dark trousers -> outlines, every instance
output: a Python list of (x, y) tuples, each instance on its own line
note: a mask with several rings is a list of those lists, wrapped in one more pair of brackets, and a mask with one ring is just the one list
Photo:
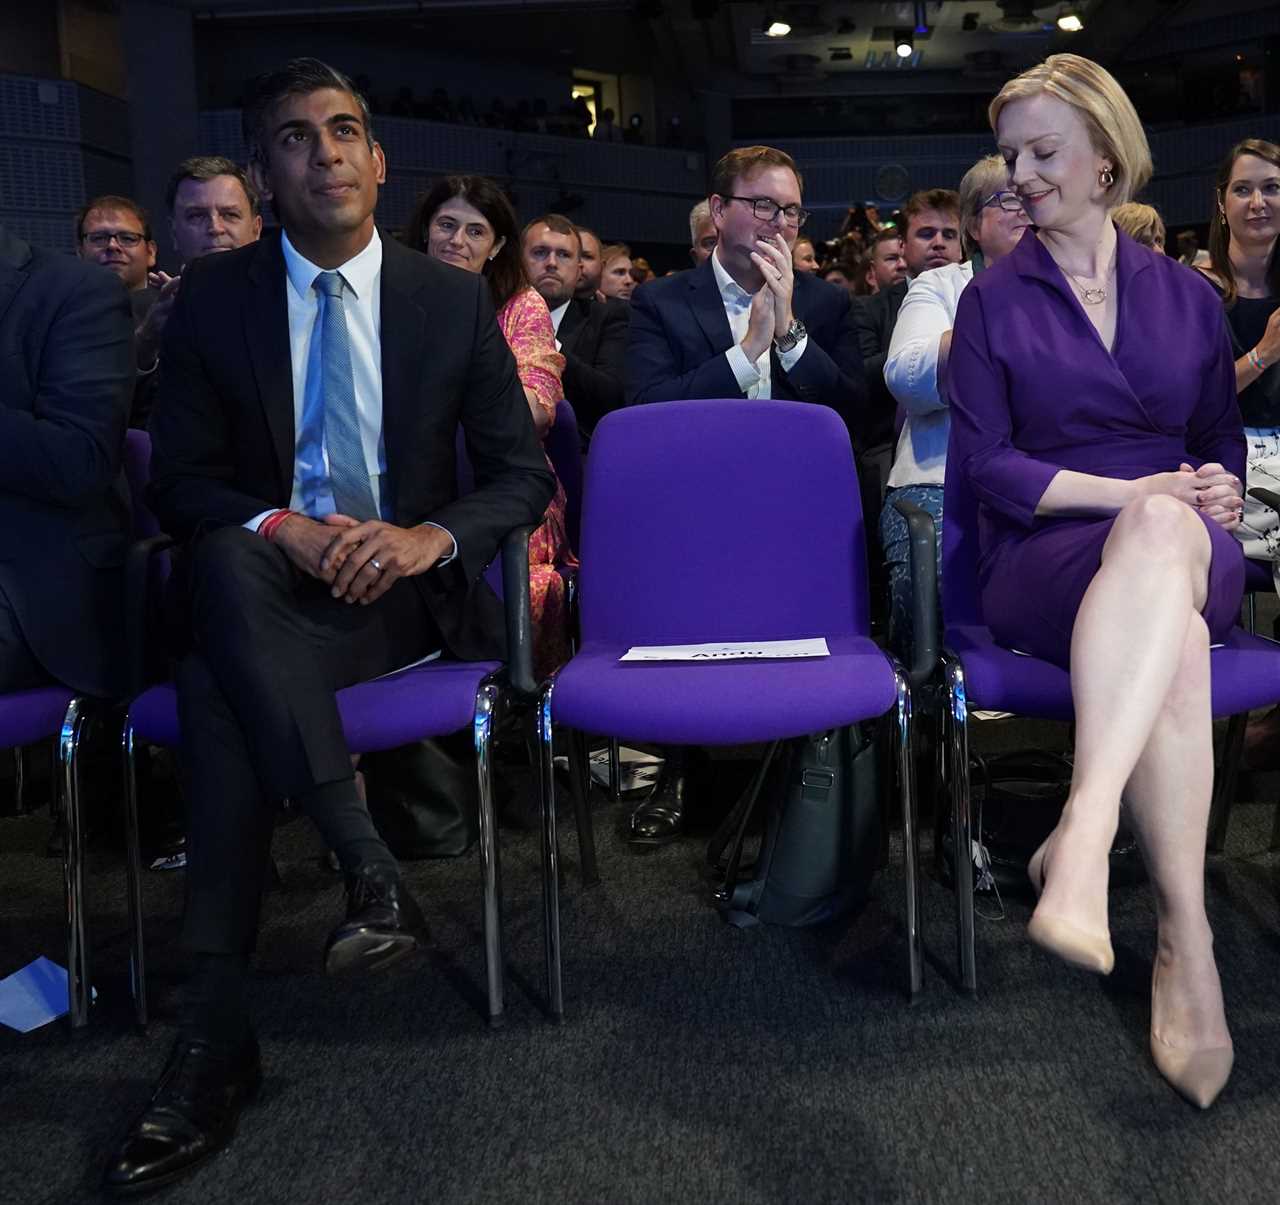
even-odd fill
[(44, 669), (28, 645), (17, 617), (4, 591), (0, 588), (0, 693), (23, 690), (53, 684), (54, 680)]
[(385, 674), (440, 648), (440, 635), (413, 581), (403, 579), (368, 607), (331, 598), (328, 586), (297, 570), (279, 548), (241, 527), (213, 531), (195, 545), (191, 568), (192, 651), (181, 661), (177, 675), (184, 783), (190, 806), (184, 947), (197, 954), (249, 954), (254, 942), (275, 817), (282, 799), (304, 800), (316, 788), (353, 779), (353, 773), (335, 701), (335, 690)]

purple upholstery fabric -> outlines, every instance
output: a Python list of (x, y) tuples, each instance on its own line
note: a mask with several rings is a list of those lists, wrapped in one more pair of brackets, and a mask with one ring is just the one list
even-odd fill
[(23, 745), (58, 734), (74, 693), (62, 686), (49, 686), (0, 695), (0, 748), (9, 748)]
[[(482, 680), (500, 668), (499, 662), (465, 662), (435, 661), (337, 691), (337, 699), (349, 750), (353, 753), (371, 753), (395, 748), (424, 738), (445, 735), (465, 728), (473, 722), (476, 693)], [(176, 687), (167, 683), (148, 689), (134, 701), (128, 713), (137, 738), (170, 748), (180, 744)]]
[[(606, 415), (593, 433), (584, 498), (581, 584), (582, 649), (558, 677), (552, 697), (553, 717), (577, 729), (673, 744), (728, 744), (802, 735), (883, 714), (895, 699), (890, 661), (867, 638), (868, 620), (863, 525), (852, 451), (844, 424), (834, 411), (807, 403), (738, 400), (680, 401), (631, 408)], [(797, 638), (825, 636), (834, 655), (819, 661), (721, 663), (709, 665), (619, 664), (618, 657), (632, 645)]]
[(555, 420), (545, 440), (544, 449), (566, 494), (566, 528), (571, 548), (576, 552), (580, 549), (583, 478), (581, 439), (573, 407), (566, 399), (557, 403)]

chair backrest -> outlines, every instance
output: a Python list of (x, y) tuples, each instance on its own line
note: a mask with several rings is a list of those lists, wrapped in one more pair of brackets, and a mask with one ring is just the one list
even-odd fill
[(580, 549), (583, 476), (581, 443), (575, 412), (567, 399), (557, 402), (555, 420), (545, 440), (545, 451), (565, 492), (566, 498), (566, 528), (571, 548), (576, 552)]
[(944, 629), (983, 623), (977, 568), (980, 555), (979, 526), (979, 509), (977, 499), (969, 487), (967, 476), (957, 464), (949, 462), (944, 481), (941, 599)]
[(123, 465), (131, 497), (132, 507), (132, 537), (134, 541), (148, 538), (160, 532), (158, 520), (146, 504), (146, 488), (150, 477), (151, 443), (148, 433), (130, 428), (126, 434), (123, 458)]
[(596, 426), (587, 462), (582, 524), (581, 617), (584, 643), (674, 643), (865, 634), (869, 626), (863, 521), (853, 456), (846, 427), (835, 411), (814, 404), (737, 399), (664, 402), (612, 412)]

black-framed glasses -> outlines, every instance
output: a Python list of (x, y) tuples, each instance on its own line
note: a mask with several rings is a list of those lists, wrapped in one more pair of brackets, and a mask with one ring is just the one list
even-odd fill
[(982, 204), (980, 208), (986, 208), (994, 204), (998, 204), (1000, 208), (1008, 212), (1018, 212), (1023, 210), (1024, 206), (1016, 193), (1006, 190), (1001, 190), (990, 195)]
[(788, 223), (797, 227), (803, 226), (809, 215), (808, 211), (795, 204), (781, 205), (769, 197), (750, 197), (734, 195), (725, 195), (724, 199), (742, 201), (752, 206), (754, 216), (759, 220), (767, 222), (775, 221), (780, 212)]
[(83, 234), (83, 241), (98, 249), (106, 249), (114, 238), (123, 248), (133, 248), (137, 246), (143, 241), (145, 236), (136, 232), (124, 230), (99, 230)]

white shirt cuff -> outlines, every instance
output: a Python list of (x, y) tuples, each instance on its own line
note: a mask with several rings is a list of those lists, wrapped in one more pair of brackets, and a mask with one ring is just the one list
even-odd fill
[(779, 361), (784, 371), (790, 371), (795, 364), (803, 355), (807, 347), (808, 337), (805, 333), (791, 350), (778, 353)]
[(757, 368), (748, 358), (740, 345), (735, 343), (725, 354), (729, 365), (742, 392), (746, 393), (760, 382), (761, 375)]
[(273, 508), (264, 511), (255, 516), (241, 526), (248, 530), (257, 533), (265, 520), (279, 510), (284, 508)]
[(449, 536), (452, 545), (450, 553), (435, 563), (437, 567), (446, 565), (452, 562), (458, 556), (458, 550), (455, 537), (445, 528), (438, 524), (429, 522), (425, 522), (421, 525), (434, 527), (444, 532)]

